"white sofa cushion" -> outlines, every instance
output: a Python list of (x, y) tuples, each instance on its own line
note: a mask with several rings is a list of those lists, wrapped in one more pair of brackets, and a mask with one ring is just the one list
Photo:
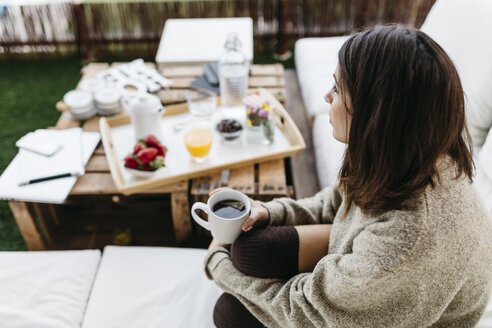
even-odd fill
[(438, 0), (429, 13), (421, 29), (439, 43), (454, 62), (459, 73), (467, 100), (467, 112), (470, 130), (475, 145), (482, 145), (492, 124), (492, 44), (491, 40), (492, 24), (492, 1), (488, 0)]
[(320, 187), (323, 188), (331, 186), (336, 183), (340, 167), (341, 167), (343, 156), (345, 151), (346, 145), (338, 141), (333, 137), (332, 126), (329, 121), (329, 114), (325, 113), (316, 116), (313, 125), (313, 143), (315, 152), (316, 166), (318, 174), (318, 178)]
[(82, 251), (9, 252), (0, 252), (0, 326), (4, 328), (14, 327), (39, 328), (64, 328), (81, 326), (90, 291), (101, 255), (99, 250), (86, 250)]
[(334, 83), (333, 75), (338, 63), (338, 52), (342, 45), (350, 37), (346, 36), (341, 37), (321, 38), (308, 38), (298, 40), (295, 45), (295, 58), (296, 68), (301, 89), (302, 96), (308, 116), (311, 120), (316, 115), (320, 113), (329, 111), (330, 105), (324, 101), (324, 95), (333, 87)]
[(206, 255), (206, 249), (193, 249), (161, 247), (125, 247), (107, 246), (104, 250), (98, 274), (91, 295), (84, 320), (83, 328), (92, 328), (99, 327), (103, 328), (120, 327), (130, 328), (153, 327), (214, 327), (212, 316), (215, 303), (222, 292), (214, 283), (206, 278), (203, 269), (203, 261)]
[(474, 180), (474, 184), (477, 191), (482, 198), (492, 220), (492, 132), (490, 132), (487, 137), (485, 142), (482, 147), (476, 147), (475, 151), (475, 155), (476, 175)]

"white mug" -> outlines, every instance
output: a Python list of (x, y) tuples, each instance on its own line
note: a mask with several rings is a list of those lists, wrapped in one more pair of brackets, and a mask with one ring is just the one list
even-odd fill
[[(191, 212), (193, 219), (200, 225), (211, 232), (213, 237), (218, 240), (218, 242), (226, 244), (232, 244), (242, 232), (241, 227), (244, 221), (249, 217), (251, 206), (249, 199), (245, 194), (235, 190), (228, 189), (226, 190), (218, 191), (209, 198), (207, 204), (200, 202), (194, 203), (192, 207)], [(235, 200), (243, 202), (246, 207), (245, 213), (239, 217), (231, 219), (220, 217), (213, 213), (213, 206), (223, 200)], [(200, 218), (196, 213), (197, 208), (207, 213), (208, 218), (208, 222)]]

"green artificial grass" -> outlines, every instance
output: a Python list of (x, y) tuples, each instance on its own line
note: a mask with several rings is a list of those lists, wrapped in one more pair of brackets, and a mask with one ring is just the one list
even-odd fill
[[(61, 59), (18, 61), (0, 61), (0, 173), (2, 173), (17, 153), (15, 141), (30, 131), (55, 125), (60, 114), (55, 108), (56, 102), (62, 99), (64, 94), (75, 87), (80, 78), (81, 60), (74, 58)], [(7, 201), (0, 201), (0, 251), (26, 250), (25, 244), (14, 220)], [(268, 64), (280, 61), (273, 59), (272, 54), (263, 54), (255, 53), (254, 63), (259, 64)], [(293, 56), (283, 63), (286, 68), (294, 68)], [(102, 60), (107, 62), (120, 61), (124, 59), (115, 57)]]
[[(4, 171), (17, 152), (14, 142), (27, 133), (36, 129), (54, 126), (60, 114), (55, 108), (56, 102), (60, 100), (66, 92), (75, 87), (80, 77), (81, 63), (79, 59), (60, 59), (58, 60), (14, 61), (0, 61), (0, 172)], [(0, 200), (0, 250), (26, 250), (25, 244), (14, 220), (7, 202)]]

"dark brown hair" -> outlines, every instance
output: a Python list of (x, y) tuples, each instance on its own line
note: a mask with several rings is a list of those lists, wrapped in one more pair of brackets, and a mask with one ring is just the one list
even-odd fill
[(346, 215), (353, 201), (365, 214), (376, 214), (401, 207), (403, 201), (414, 195), (422, 192), (429, 185), (433, 187), (440, 178), (436, 164), (441, 155), (448, 154), (457, 165), (457, 178), (464, 173), (471, 181), (473, 170), (470, 138), (465, 121), (464, 96), (460, 80), (454, 64), (441, 47), (426, 34), (416, 29), (399, 26), (380, 26), (355, 34), (345, 42), (338, 54), (339, 64), (339, 88), (351, 118), (347, 147), (340, 173), (340, 183), (347, 196)]

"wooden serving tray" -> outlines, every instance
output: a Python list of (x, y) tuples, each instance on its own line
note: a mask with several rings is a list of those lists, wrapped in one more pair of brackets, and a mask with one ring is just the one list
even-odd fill
[(115, 185), (120, 192), (127, 195), (140, 192), (182, 180), (197, 177), (214, 172), (291, 156), (306, 148), (303, 137), (294, 122), (285, 109), (270, 92), (264, 89), (250, 90), (250, 93), (258, 93), (270, 103), (273, 111), (273, 117), (277, 124), (274, 143), (268, 146), (252, 143), (248, 140), (248, 131), (244, 131), (239, 144), (224, 144), (215, 130), (209, 158), (203, 163), (198, 164), (191, 161), (183, 141), (184, 131), (176, 132), (173, 128), (174, 124), (189, 119), (188, 105), (184, 103), (166, 106), (162, 121), (163, 138), (162, 142), (168, 149), (165, 160), (166, 166), (158, 171), (153, 177), (145, 179), (137, 178), (124, 170), (123, 158), (132, 151), (135, 141), (129, 115), (100, 119), (100, 128), (103, 144), (111, 174)]

